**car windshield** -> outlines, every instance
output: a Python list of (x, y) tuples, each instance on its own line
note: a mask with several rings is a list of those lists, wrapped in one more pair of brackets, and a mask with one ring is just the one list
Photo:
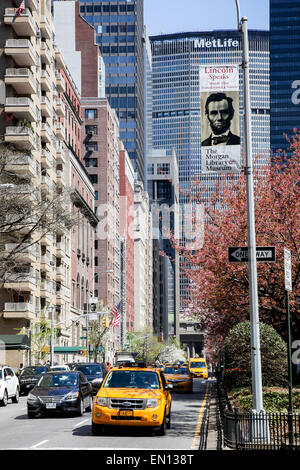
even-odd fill
[(176, 374), (178, 373), (178, 369), (171, 367), (165, 367), (163, 371), (164, 374)]
[(114, 371), (110, 372), (104, 384), (104, 388), (128, 388), (151, 389), (160, 389), (160, 384), (158, 374), (154, 372), (150, 371), (141, 371), (121, 370), (119, 371)]
[(90, 365), (81, 365), (76, 367), (76, 371), (77, 370), (81, 371), (84, 375), (88, 376), (92, 375), (94, 376), (103, 377), (103, 372), (102, 368), (100, 364), (94, 364)]
[(40, 379), (37, 385), (38, 387), (42, 388), (55, 387), (76, 386), (78, 385), (78, 377), (76, 373), (67, 373), (65, 374), (44, 374)]
[(178, 368), (176, 373), (184, 375), (189, 375), (189, 372), (187, 367), (180, 367), (182, 368)]
[(53, 366), (55, 367), (51, 367), (51, 369), (59, 371), (63, 371), (67, 370), (67, 367), (63, 366)]
[(42, 367), (27, 367), (22, 370), (20, 374), (20, 376), (26, 376), (39, 375), (47, 371), (47, 368), (44, 366), (40, 366)]
[(194, 362), (191, 362), (190, 365), (191, 368), (205, 368), (207, 367), (205, 362), (199, 362), (201, 361), (197, 362), (198, 361)]

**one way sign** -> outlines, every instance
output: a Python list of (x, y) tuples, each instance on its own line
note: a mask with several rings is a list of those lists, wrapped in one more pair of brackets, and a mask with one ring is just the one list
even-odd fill
[[(228, 247), (228, 258), (229, 262), (248, 262), (248, 247)], [(275, 247), (256, 247), (256, 258), (257, 262), (276, 262), (276, 251)]]

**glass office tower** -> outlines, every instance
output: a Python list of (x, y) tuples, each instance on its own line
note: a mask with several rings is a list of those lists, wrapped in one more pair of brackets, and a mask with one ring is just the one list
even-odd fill
[(271, 108), (271, 118), (270, 123), (271, 145), (273, 151), (280, 149), (286, 150), (289, 146), (284, 134), (289, 137), (294, 134), (293, 129), (300, 128), (300, 48), (300, 0), (290, 0), (286, 1), (278, 0), (270, 0), (270, 86)]
[(88, 1), (80, 1), (80, 11), (85, 20), (95, 28), (97, 42), (106, 67), (106, 96), (112, 108), (116, 109), (120, 122), (120, 136), (131, 159), (134, 169), (140, 180), (144, 182), (144, 49), (144, 35), (143, 0), (90, 0)]
[[(242, 57), (241, 44), (241, 36), (238, 32), (226, 30), (196, 33), (184, 33), (150, 37), (152, 48), (153, 113), (153, 121), (152, 144), (153, 148), (170, 148), (175, 147), (179, 166), (179, 183), (184, 190), (188, 187), (193, 177), (201, 175), (201, 150), (199, 72), (200, 66), (207, 65), (220, 65), (241, 64)], [(269, 94), (269, 36), (267, 31), (249, 31), (251, 97), (253, 140), (253, 156), (260, 154), (258, 163), (269, 157), (269, 135), (270, 103)], [(243, 94), (242, 71), (240, 66), (240, 107), (242, 147), (243, 149)], [(206, 177), (207, 181), (215, 181), (214, 177)]]
[[(199, 177), (205, 184), (207, 191), (204, 197), (208, 203), (218, 176), (202, 174), (201, 155), (200, 76), (200, 66), (208, 65), (210, 66), (242, 64), (241, 35), (235, 31), (222, 30), (207, 32), (170, 34), (150, 37), (152, 49), (152, 145), (154, 149), (165, 148), (175, 148), (178, 162), (180, 187), (184, 190), (188, 189), (194, 177)], [(251, 102), (252, 135), (253, 157), (258, 155), (257, 166), (269, 159), (270, 151), (270, 129), (269, 62), (269, 35), (267, 31), (256, 31), (250, 30), (249, 35)], [(243, 155), (243, 81), (242, 70), (240, 66), (239, 75), (239, 93), (241, 141), (241, 147)], [(180, 204), (182, 220), (186, 217), (189, 199), (180, 193)], [(187, 298), (187, 281), (182, 275), (180, 281), (181, 300)], [(181, 236), (182, 242), (186, 244), (186, 231), (182, 231)]]

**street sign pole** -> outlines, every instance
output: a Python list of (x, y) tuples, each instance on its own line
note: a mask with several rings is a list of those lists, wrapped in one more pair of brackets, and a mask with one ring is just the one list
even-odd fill
[(249, 51), (247, 17), (239, 18), (240, 9), (238, 0), (236, 0), (238, 19), (238, 29), (242, 36), (243, 55), (242, 62), (244, 90), (244, 138), (246, 162), (245, 167), (245, 171), (247, 191), (247, 211), (248, 233), (248, 245), (249, 259), (248, 263), (249, 277), (250, 311), (251, 335), (251, 352), (252, 374), (253, 412), (260, 413), (263, 409), (262, 381), (261, 364), (260, 341), (258, 306), (257, 274), (256, 253), (255, 219), (254, 204), (253, 173), (252, 159), (251, 122), (250, 86), (249, 73)]
[(287, 322), (287, 326), (288, 342), (287, 346), (288, 358), (288, 365), (289, 387), (289, 402), (288, 413), (289, 417), (288, 420), (288, 424), (289, 432), (288, 430), (289, 438), (289, 444), (293, 446), (293, 421), (292, 417), (293, 409), (293, 394), (292, 371), (291, 343), (290, 310), (289, 293), (292, 289), (292, 284), (291, 261), (291, 253), (289, 249), (284, 248), (284, 261), (285, 283), (286, 312)]

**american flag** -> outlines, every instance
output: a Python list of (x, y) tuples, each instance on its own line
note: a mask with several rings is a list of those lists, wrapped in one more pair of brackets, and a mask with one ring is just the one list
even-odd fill
[(110, 313), (114, 316), (113, 317), (111, 321), (110, 325), (114, 327), (118, 325), (120, 323), (121, 315), (120, 311), (121, 307), (121, 305), (122, 301), (121, 301), (114, 307), (113, 308)]
[(25, 0), (22, 0), (22, 1), (19, 7), (17, 8), (16, 13), (19, 17), (21, 13), (21, 12), (25, 10)]

